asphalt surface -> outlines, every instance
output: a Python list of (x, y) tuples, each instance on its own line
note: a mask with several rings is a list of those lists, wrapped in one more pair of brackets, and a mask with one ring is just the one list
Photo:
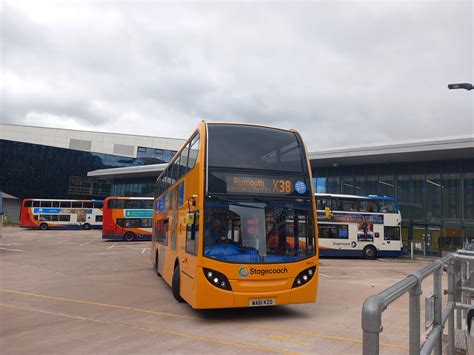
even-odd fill
[[(100, 231), (44, 231), (4, 228), (0, 244), (0, 353), (5, 354), (93, 354), (115, 353), (119, 354), (186, 353), (295, 353), (344, 354), (361, 353), (362, 334), (360, 324), (361, 307), (365, 298), (384, 289), (427, 263), (390, 259), (368, 261), (359, 259), (321, 259), (318, 302), (310, 304), (241, 309), (198, 311), (175, 301), (167, 284), (156, 276), (150, 262), (150, 242), (102, 242)], [(408, 297), (403, 297), (390, 306), (383, 316), (384, 329), (381, 335), (381, 354), (406, 354), (408, 347)], [(430, 277), (424, 284), (424, 296), (429, 295), (432, 282)]]

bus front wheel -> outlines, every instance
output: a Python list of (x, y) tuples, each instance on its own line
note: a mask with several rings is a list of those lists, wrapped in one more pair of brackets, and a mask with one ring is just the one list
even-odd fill
[(133, 241), (135, 239), (135, 235), (131, 232), (127, 232), (124, 236), (124, 239), (129, 242)]
[(90, 224), (87, 223), (82, 226), (84, 230), (89, 230), (91, 228)]
[(47, 230), (48, 228), (48, 224), (44, 223), (41, 223), (39, 227), (40, 230)]
[(183, 298), (180, 295), (180, 268), (178, 264), (174, 270), (172, 281), (172, 292), (175, 299), (179, 302), (184, 302)]
[(366, 246), (363, 250), (363, 255), (364, 259), (371, 260), (375, 259), (377, 255), (377, 252), (374, 246), (368, 245), (370, 246)]

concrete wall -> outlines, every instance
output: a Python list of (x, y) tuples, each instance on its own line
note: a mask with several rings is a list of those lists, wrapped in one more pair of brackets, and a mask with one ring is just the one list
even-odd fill
[(3, 202), (4, 218), (8, 217), (8, 220), (12, 223), (19, 223), (20, 219), (21, 205), (21, 200), (19, 199), (15, 199), (3, 198)]

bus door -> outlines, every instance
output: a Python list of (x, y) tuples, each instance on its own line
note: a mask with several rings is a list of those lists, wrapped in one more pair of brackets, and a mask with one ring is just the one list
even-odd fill
[(186, 214), (186, 224), (185, 228), (186, 232), (185, 253), (181, 261), (182, 267), (182, 272), (193, 281), (194, 281), (196, 273), (196, 266), (199, 242), (199, 211), (193, 211)]

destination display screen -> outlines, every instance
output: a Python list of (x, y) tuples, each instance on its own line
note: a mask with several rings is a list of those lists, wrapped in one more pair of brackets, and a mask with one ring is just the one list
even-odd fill
[(209, 179), (209, 192), (220, 193), (253, 194), (279, 195), (292, 196), (309, 196), (310, 192), (306, 179), (302, 177), (275, 176), (247, 174), (220, 173), (215, 172), (210, 174)]

